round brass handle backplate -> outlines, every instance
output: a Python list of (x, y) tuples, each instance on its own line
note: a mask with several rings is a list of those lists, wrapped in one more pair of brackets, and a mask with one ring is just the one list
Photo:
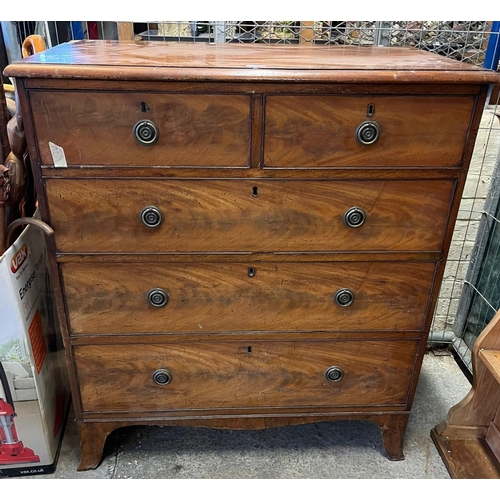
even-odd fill
[(156, 307), (162, 307), (166, 306), (169, 300), (169, 294), (162, 289), (158, 288), (154, 288), (148, 292), (147, 296), (147, 300), (150, 305)]
[(347, 288), (342, 288), (344, 289), (340, 289), (335, 293), (334, 300), (337, 305), (344, 307), (346, 307), (352, 304), (354, 300), (354, 294), (351, 290)]
[(136, 141), (142, 145), (152, 145), (156, 143), (159, 136), (159, 132), (157, 127), (152, 121), (148, 120), (141, 120), (134, 125), (133, 130), (133, 134)]
[(344, 224), (348, 227), (355, 228), (359, 227), (365, 223), (366, 217), (366, 213), (361, 208), (357, 207), (352, 207), (346, 211), (343, 217)]
[(325, 371), (325, 378), (330, 382), (336, 382), (340, 381), (343, 377), (344, 376), (344, 372), (340, 367), (336, 366), (332, 366)]
[(159, 208), (152, 206), (147, 207), (143, 208), (139, 215), (141, 223), (145, 226), (149, 228), (155, 228), (161, 225), (163, 221), (163, 214)]
[(153, 373), (152, 378), (154, 382), (158, 385), (168, 385), (172, 380), (172, 376), (168, 370), (164, 369), (158, 369)]
[(356, 138), (359, 143), (363, 145), (370, 145), (376, 142), (379, 137), (380, 133), (380, 129), (377, 123), (373, 121), (365, 121), (359, 125), (356, 131)]

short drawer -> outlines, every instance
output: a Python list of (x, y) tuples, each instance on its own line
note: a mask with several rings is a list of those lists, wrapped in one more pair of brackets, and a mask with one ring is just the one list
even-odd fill
[(110, 92), (54, 92), (32, 91), (30, 96), (41, 163), (47, 166), (55, 164), (49, 147), (49, 141), (63, 148), (67, 165), (92, 166), (109, 165), (124, 166), (247, 167), (249, 162), (250, 140), (250, 101), (247, 95), (201, 95)]
[[(455, 184), (453, 180), (368, 181), (230, 180), (153, 180), (97, 179), (88, 180), (46, 179), (46, 185), (52, 222), (58, 251), (72, 253), (116, 252), (123, 253), (190, 252), (317, 252), (340, 251), (440, 251), (447, 223)], [(149, 211), (152, 218), (152, 227), (145, 226), (140, 217)], [(155, 210), (160, 213), (155, 220)]]
[(288, 263), (234, 263), (146, 264), (71, 263), (61, 264), (70, 329), (73, 334), (203, 332), (269, 331), (294, 331), (298, 330), (325, 331), (363, 330), (368, 331), (423, 331), (425, 322), (429, 294), (433, 284), (435, 263), (423, 262), (376, 262)]
[(300, 342), (258, 341), (245, 343), (234, 341), (208, 342), (204, 343), (101, 345), (75, 346), (74, 351), (84, 412), (123, 412), (242, 408), (274, 408), (283, 407), (312, 408), (345, 406), (354, 407), (396, 405), (405, 405), (418, 350), (418, 340), (381, 341), (339, 341)]
[[(268, 167), (411, 167), (455, 167), (460, 165), (474, 104), (474, 96), (435, 97), (431, 96), (337, 96), (329, 95), (307, 96), (266, 96), (263, 164)], [(358, 140), (356, 132), (364, 127), (366, 132)], [(370, 144), (365, 144), (367, 137), (377, 140)]]

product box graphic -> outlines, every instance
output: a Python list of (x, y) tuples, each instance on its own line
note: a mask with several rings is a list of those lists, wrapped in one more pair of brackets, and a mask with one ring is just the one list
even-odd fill
[(14, 243), (0, 258), (0, 476), (17, 476), (50, 473), (55, 470), (57, 458), (69, 405), (69, 386), (61, 337), (53, 303), (44, 235), (35, 226), (28, 226)]

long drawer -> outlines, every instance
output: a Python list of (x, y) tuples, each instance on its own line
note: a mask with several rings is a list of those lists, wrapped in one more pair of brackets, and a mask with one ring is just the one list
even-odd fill
[(235, 341), (159, 344), (92, 345), (76, 346), (74, 350), (83, 410), (87, 412), (128, 412), (218, 408), (226, 409), (239, 408), (315, 407), (318, 411), (319, 407), (405, 405), (417, 355), (418, 340), (385, 341), (381, 340), (363, 341), (251, 341), (247, 343)]
[(199, 166), (247, 167), (249, 162), (250, 140), (250, 97), (243, 95), (219, 95), (100, 92), (52, 92), (34, 91), (30, 95), (41, 163), (47, 166), (55, 164), (50, 150), (49, 141), (64, 149), (67, 165), (170, 166)]
[[(454, 189), (454, 180), (365, 181), (238, 180), (216, 180), (46, 179), (50, 213), (58, 251), (72, 253), (118, 252), (126, 253), (177, 252), (235, 252), (240, 251), (271, 252), (386, 251), (441, 251)], [(149, 228), (140, 217), (147, 220), (148, 214), (153, 218)]]
[(250, 264), (220, 263), (156, 264), (98, 264), (68, 263), (61, 266), (71, 334), (139, 333), (267, 331), (378, 331), (423, 331), (428, 304), (429, 291), (432, 287), (436, 263), (426, 262), (400, 262), (266, 263)]
[(460, 165), (474, 105), (474, 96), (437, 97), (431, 96), (336, 96), (328, 95), (306, 96), (270, 96), (266, 97), (263, 162), (267, 167), (324, 167), (345, 166), (368, 167), (443, 167)]

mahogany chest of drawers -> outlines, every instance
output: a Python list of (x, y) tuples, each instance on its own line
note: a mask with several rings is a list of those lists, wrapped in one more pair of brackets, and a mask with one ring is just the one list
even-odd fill
[(99, 465), (106, 436), (121, 425), (189, 425), (247, 429), (341, 419), (369, 419), (380, 426), (386, 455), (393, 460), (403, 459), (403, 439), (463, 187), (489, 83), (499, 78), (493, 73), (410, 48), (286, 47), (101, 41), (64, 44), (9, 66), (4, 73), (15, 78), (43, 220), (52, 226), (56, 235), (49, 240), (57, 306), (64, 336), (74, 404), (81, 437), (81, 471)]

